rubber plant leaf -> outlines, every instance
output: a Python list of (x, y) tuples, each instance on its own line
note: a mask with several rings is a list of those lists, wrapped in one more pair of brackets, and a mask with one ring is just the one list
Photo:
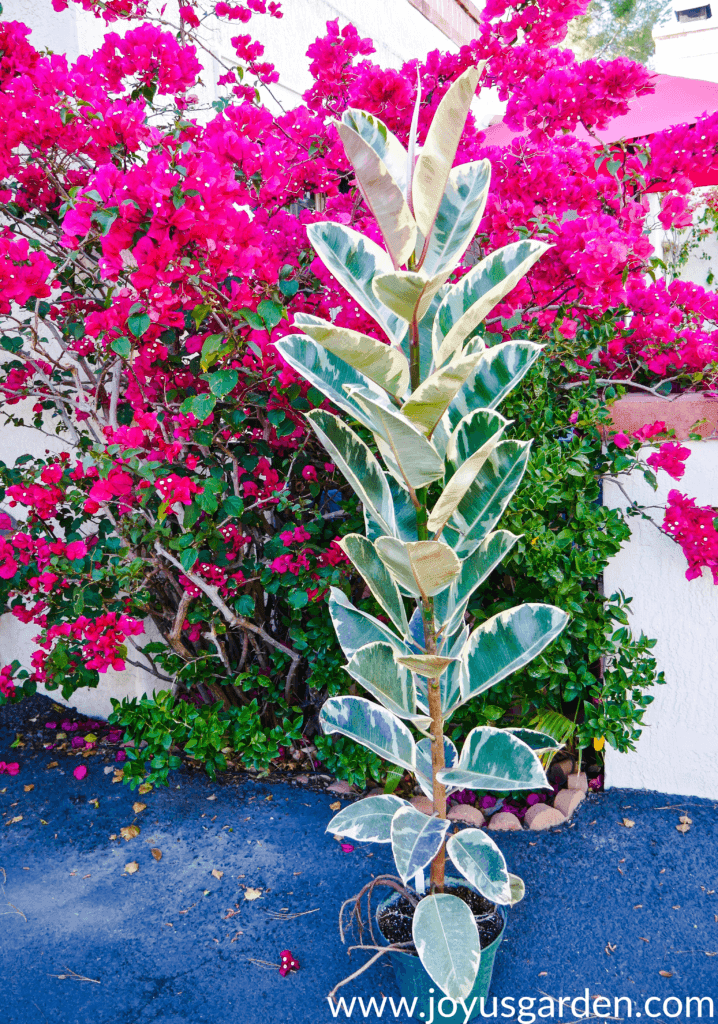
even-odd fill
[(482, 829), (468, 828), (450, 836), (447, 842), (447, 852), (454, 864), (471, 885), (490, 901), (502, 905), (507, 905), (511, 903), (510, 877), (504, 856), (494, 841)]
[(351, 658), (355, 652), (365, 645), (376, 641), (388, 643), (399, 656), (411, 653), (410, 648), (385, 624), (368, 613), (356, 608), (339, 588), (331, 587), (328, 604), (331, 618), (339, 643), (346, 657)]
[(371, 540), (358, 534), (349, 534), (340, 539), (337, 543), (351, 561), (365, 581), (371, 592), (402, 636), (408, 632), (408, 623), (403, 601), (395, 581), (379, 557)]
[(491, 533), (474, 552), (462, 561), (460, 574), (452, 583), (450, 588), (436, 596), (434, 604), (435, 615), (439, 622), (447, 623), (446, 632), (450, 636), (462, 621), (469, 601), (474, 592), (503, 560), (519, 538), (508, 531), (501, 530)]
[(429, 276), (456, 268), (475, 235), (484, 212), (489, 190), (491, 166), (488, 160), (480, 160), (455, 167), (451, 170), (430, 237), (422, 268)]
[(396, 661), (400, 665), (423, 677), (433, 679), (440, 677), (443, 672), (458, 659), (439, 655), (419, 654), (404, 656), (397, 656)]
[(429, 865), (443, 844), (448, 829), (451, 823), (446, 819), (441, 819), (424, 814), (410, 804), (406, 804), (395, 813), (391, 826), (392, 851), (397, 869), (405, 885), (419, 871)]
[(447, 410), (448, 418), (452, 428), (467, 414), (479, 408), (496, 408), (525, 375), (541, 352), (543, 347), (532, 342), (519, 340), (501, 343), (485, 350), (484, 356), (477, 364), (461, 390), (457, 394)]
[(473, 630), (462, 652), (463, 670), (461, 680), (462, 703), (467, 701), (489, 689), (533, 660), (562, 632), (568, 622), (568, 614), (552, 605), (529, 602), (501, 612), (489, 619)]
[(470, 731), (464, 743), (457, 766), (437, 772), (437, 781), (443, 784), (465, 788), (503, 792), (547, 788), (548, 784), (545, 773), (537, 756), (527, 745), (507, 731), (488, 726), (480, 726)]
[(434, 297), (446, 281), (449, 272), (444, 272), (430, 278), (420, 272), (399, 270), (388, 273), (377, 273), (374, 277), (372, 283), (373, 292), (379, 302), (383, 304), (404, 320), (411, 321), (415, 318), (420, 321), (427, 312)]
[(483, 66), (469, 68), (450, 86), (439, 104), (416, 162), (412, 186), (412, 199), (415, 218), (419, 229), (426, 239), (431, 234), (452, 167)]
[(370, 509), (372, 515), (389, 535), (395, 532), (394, 507), (387, 479), (376, 458), (360, 437), (336, 416), (323, 410), (312, 410), (306, 417), (320, 441), (330, 455), (340, 471), (362, 502)]
[(463, 386), (482, 357), (482, 353), (464, 354), (460, 353), (448, 363), (427, 377), (406, 401), (402, 407), (402, 413), (410, 420), (429, 438), (449, 406)]
[(406, 392), (409, 384), (410, 372), (408, 360), (400, 350), (377, 339), (349, 329), (338, 327), (327, 321), (309, 314), (297, 313), (294, 318), (295, 324), (316, 342), (393, 396), (402, 398)]
[(534, 751), (539, 754), (557, 751), (563, 747), (564, 743), (545, 733), (526, 728), (507, 728), (507, 731), (516, 736), (529, 746)]
[[(432, 758), (432, 747), (433, 741), (431, 737), (424, 737), (416, 743), (416, 777), (423, 792), (429, 799), (433, 801), (433, 792), (432, 779), (433, 775)], [(448, 737), (444, 735), (444, 759), (446, 768), (453, 767), (458, 759), (458, 752), (454, 744)]]
[(325, 734), (339, 733), (357, 742), (391, 763), (413, 772), (415, 768), (415, 743), (409, 728), (393, 714), (375, 703), (360, 697), (342, 696), (328, 698), (322, 706), (319, 716), (320, 724)]
[(403, 542), (391, 537), (381, 537), (375, 543), (377, 553), (399, 584), (416, 597), (427, 599), (447, 587), (460, 571), (460, 562), (451, 548), (441, 542), (431, 541)]
[(385, 642), (372, 642), (358, 649), (351, 658), (345, 668), (349, 675), (382, 703), (381, 704), (398, 717), (409, 719), (416, 717), (416, 690), (411, 672), (395, 661), (393, 647)]
[(407, 167), (407, 151), (399, 140), (377, 116), (355, 108), (348, 108), (342, 115), (341, 121), (360, 136), (374, 151), (386, 166), (391, 176), (406, 198), (408, 190)]
[(519, 876), (509, 873), (511, 892), (511, 900), (510, 905), (513, 906), (522, 900), (525, 894), (525, 884)]
[(368, 207), (377, 222), (395, 267), (403, 265), (414, 251), (417, 235), (417, 227), (403, 192), (392, 176), (384, 161), (364, 138), (346, 123), (339, 123), (337, 129), (347, 156), (353, 166), (357, 183)]
[(481, 953), (478, 929), (471, 909), (459, 898), (446, 893), (429, 895), (420, 900), (413, 917), (412, 937), (423, 967), (440, 990), (455, 1002), (467, 999), (474, 985), (480, 964)]
[(391, 824), (393, 816), (406, 803), (400, 797), (388, 794), (364, 798), (345, 807), (327, 824), (326, 832), (343, 836), (361, 842), (391, 843)]
[(437, 364), (441, 365), (456, 351), (460, 349), (464, 341), (496, 306), (518, 283), (533, 265), (551, 246), (546, 243), (530, 240), (523, 240), (506, 246), (493, 252), (467, 272), (454, 286), (444, 299), (435, 321), (434, 334)]
[(389, 254), (376, 243), (352, 229), (340, 224), (331, 222), (318, 222), (307, 226), (307, 234), (310, 242), (329, 271), (354, 299), (384, 330), (394, 344), (400, 344), (407, 330), (406, 324), (377, 298), (372, 288), (374, 276), (392, 272), (393, 267)]

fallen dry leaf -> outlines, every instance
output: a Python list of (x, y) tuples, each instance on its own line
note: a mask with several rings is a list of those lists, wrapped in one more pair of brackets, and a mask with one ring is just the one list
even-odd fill
[(23, 820), (23, 816), (22, 815), (18, 815), (8, 820), (5, 824), (6, 825), (17, 823)]
[(637, 905), (634, 905), (633, 909), (640, 909), (644, 906), (640, 904)]
[(541, 971), (543, 972), (539, 972), (539, 977), (543, 977), (547, 976), (548, 972), (546, 971)]
[(213, 794), (208, 797), (207, 798), (208, 801), (214, 801), (216, 800), (216, 796), (217, 795)]
[(148, 783), (144, 783), (139, 786), (138, 791), (139, 795), (145, 795), (152, 791), (152, 785)]
[(635, 826), (635, 822), (632, 820), (627, 818), (623, 818), (621, 823), (624, 827), (628, 828), (632, 828)]
[(265, 799), (267, 801), (272, 801), (273, 799), (273, 795), (269, 794), (271, 795), (266, 796)]
[(59, 765), (57, 761), (52, 761), (54, 762), (50, 762), (46, 767), (46, 770), (55, 768)]
[(245, 900), (249, 901), (253, 901), (261, 897), (262, 893), (262, 890), (257, 888), (248, 887), (244, 892), (244, 896)]
[(219, 869), (212, 869), (211, 875), (218, 880), (220, 880), (223, 876), (223, 872), (218, 870)]
[(130, 862), (125, 865), (124, 872), (127, 874), (132, 874), (136, 873), (139, 869), (139, 864), (136, 862)]
[(162, 851), (158, 848), (151, 848), (151, 852), (152, 856), (155, 860), (159, 862), (162, 858)]
[(691, 825), (687, 823), (683, 823), (675, 826), (677, 830), (683, 834), (687, 833), (690, 829)]
[(329, 809), (333, 811), (337, 811), (341, 809), (341, 802), (337, 800), (329, 805)]
[(117, 835), (115, 834), (111, 834), (109, 838), (112, 841), (117, 839)]
[(48, 822), (43, 819), (40, 819), (41, 826), (42, 825), (48, 825)]
[(660, 976), (665, 978), (669, 978), (673, 977), (673, 973), (664, 970), (660, 970), (659, 973)]
[(643, 937), (639, 936), (639, 939), (647, 943), (651, 941), (649, 940), (651, 939)]
[(683, 824), (687, 824), (689, 825), (693, 823), (691, 818), (686, 815), (681, 815), (679, 819), (680, 823)]
[(147, 806), (145, 803), (139, 802), (133, 802), (133, 813), (138, 814), (145, 810)]
[(114, 783), (121, 783), (124, 778), (124, 771), (121, 769), (115, 769), (112, 781)]
[(129, 841), (139, 835), (141, 830), (139, 826), (135, 825), (132, 825), (121, 828), (120, 833), (122, 837), (127, 841)]
[(24, 792), (31, 792), (34, 788), (34, 784), (26, 784), (28, 785), (24, 785)]
[(605, 949), (606, 955), (611, 955), (616, 949), (618, 945), (607, 942)]

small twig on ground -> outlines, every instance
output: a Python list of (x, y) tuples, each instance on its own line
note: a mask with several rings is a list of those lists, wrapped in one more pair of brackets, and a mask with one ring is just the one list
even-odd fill
[(55, 974), (49, 974), (49, 976), (62, 980), (66, 979), (101, 984), (101, 981), (83, 976), (64, 966), (63, 970), (67, 973), (54, 975)]
[(249, 962), (266, 969), (274, 969), (278, 970), (281, 965), (267, 961), (259, 959), (248, 957), (247, 960)]
[[(14, 905), (7, 901), (6, 905), (12, 909), (0, 912), (1, 915), (14, 914), (19, 914), (27, 924), (27, 919), (24, 913)], [(0, 867), (0, 871), (2, 874), (2, 880), (0, 883), (0, 889), (2, 889), (2, 896), (5, 898), (6, 873), (4, 868)]]
[(291, 913), (285, 913), (269, 910), (265, 910), (264, 912), (273, 919), (278, 920), (289, 920), (318, 912), (320, 908), (316, 908), (316, 909), (303, 912)]

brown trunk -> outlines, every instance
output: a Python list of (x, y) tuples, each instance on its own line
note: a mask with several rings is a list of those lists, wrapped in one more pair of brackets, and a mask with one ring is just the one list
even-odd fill
[[(433, 805), (434, 813), (441, 819), (446, 819), (446, 787), (436, 782), (436, 776), (445, 766), (442, 711), (441, 710), (440, 683), (438, 678), (429, 681), (428, 690), (429, 710), (432, 721), (431, 729), (432, 739), (432, 765)], [(432, 890), (443, 891), (445, 868), (445, 847), (444, 843), (432, 862), (431, 867), (430, 879)]]

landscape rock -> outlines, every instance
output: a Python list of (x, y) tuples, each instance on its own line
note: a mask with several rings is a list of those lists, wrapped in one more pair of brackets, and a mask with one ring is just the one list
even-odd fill
[(559, 792), (554, 799), (553, 804), (554, 808), (558, 809), (567, 819), (571, 817), (576, 809), (585, 798), (585, 794), (579, 789), (578, 790), (564, 789)]
[(425, 795), (420, 795), (412, 798), (411, 803), (414, 807), (423, 813), (429, 815), (433, 815), (433, 803)]
[(557, 808), (549, 806), (546, 804), (536, 804), (529, 808), (526, 813), (524, 819), (526, 824), (531, 830), (536, 831), (543, 830), (559, 826), (565, 823), (567, 819)]
[(464, 823), (477, 828), (485, 825), (485, 819), (480, 809), (470, 804), (467, 805), (455, 804), (448, 812), (447, 816), (450, 820)]
[(573, 758), (560, 756), (552, 761), (547, 773), (548, 778), (552, 785), (558, 784), (565, 785), (568, 778), (575, 770), (575, 762)]
[(495, 831), (505, 831), (522, 830), (521, 822), (517, 816), (510, 812), (504, 812), (500, 811), (491, 816), (488, 828)]
[(294, 777), (294, 781), (302, 785), (308, 784), (309, 780), (308, 775), (298, 775)]
[(343, 780), (338, 780), (327, 786), (327, 791), (336, 793), (342, 795), (355, 795), (358, 791), (355, 787)]
[(570, 790), (576, 790), (581, 791), (586, 795), (588, 788), (588, 783), (585, 771), (580, 773), (575, 773), (569, 776), (567, 780), (567, 788)]

